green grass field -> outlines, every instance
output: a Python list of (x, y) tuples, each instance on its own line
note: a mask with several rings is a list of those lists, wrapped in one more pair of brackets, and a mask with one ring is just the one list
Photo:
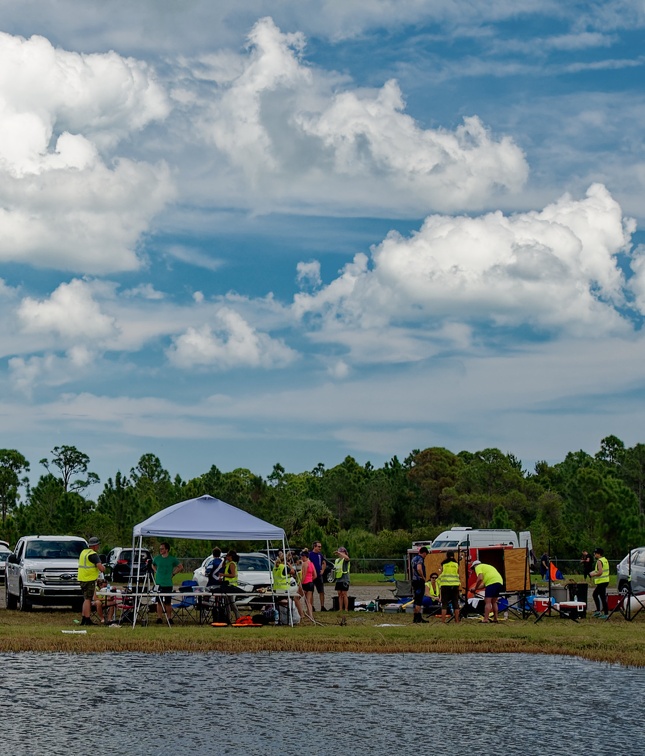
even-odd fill
[(72, 652), (76, 653), (125, 652), (165, 653), (177, 651), (238, 653), (245, 652), (285, 652), (456, 653), (531, 653), (575, 656), (591, 660), (641, 667), (645, 666), (645, 610), (630, 623), (617, 613), (608, 621), (588, 618), (577, 623), (555, 616), (536, 623), (533, 618), (525, 620), (511, 618), (496, 625), (486, 625), (475, 619), (444, 625), (433, 618), (428, 624), (412, 625), (412, 615), (356, 612), (343, 616), (335, 612), (315, 615), (323, 621), (315, 625), (306, 620), (298, 627), (213, 628), (208, 625), (129, 627), (89, 627), (86, 634), (65, 634), (63, 630), (80, 629), (73, 622), (79, 615), (67, 610), (35, 608), (31, 613), (0, 610), (0, 652)]

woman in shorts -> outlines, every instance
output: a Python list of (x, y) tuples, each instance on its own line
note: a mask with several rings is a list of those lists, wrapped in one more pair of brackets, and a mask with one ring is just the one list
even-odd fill
[(303, 549), (300, 554), (301, 564), (301, 584), (307, 613), (311, 619), (313, 612), (313, 602), (314, 582), (317, 576), (316, 570), (309, 558), (309, 553), (308, 549)]

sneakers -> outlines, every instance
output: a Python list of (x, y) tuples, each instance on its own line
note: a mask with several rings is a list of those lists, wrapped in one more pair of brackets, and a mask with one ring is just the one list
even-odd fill
[(324, 607), (325, 606), (321, 607), (320, 611), (322, 612), (326, 612), (328, 610)]
[(428, 624), (428, 620), (423, 619), (421, 615), (417, 613), (413, 615), (413, 624), (424, 623)]
[(592, 616), (595, 618), (597, 618), (601, 616), (601, 612), (599, 611), (595, 611)]
[(608, 616), (610, 615), (601, 613), (598, 615), (598, 619), (602, 619), (604, 620), (608, 619)]

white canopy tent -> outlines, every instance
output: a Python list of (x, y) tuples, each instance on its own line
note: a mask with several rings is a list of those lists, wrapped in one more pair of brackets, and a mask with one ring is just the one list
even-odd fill
[[(147, 536), (208, 540), (256, 540), (265, 541), (268, 554), (269, 542), (280, 541), (285, 554), (286, 539), (284, 530), (209, 495), (199, 497), (177, 503), (155, 514), (133, 527), (133, 554), (135, 554), (136, 542), (138, 537), (138, 549), (141, 554), (142, 539)], [(139, 570), (139, 560), (134, 560), (137, 564)]]
[(283, 529), (266, 522), (248, 513), (209, 495), (203, 496), (177, 503), (153, 515), (133, 528), (133, 538), (148, 536), (211, 540), (219, 539), (242, 540), (282, 541), (284, 548), (285, 534)]

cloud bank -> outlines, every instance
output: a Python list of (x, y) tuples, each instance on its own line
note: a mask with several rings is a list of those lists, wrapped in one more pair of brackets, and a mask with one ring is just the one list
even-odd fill
[(97, 273), (136, 269), (140, 264), (135, 247), (152, 219), (174, 195), (169, 170), (163, 162), (153, 165), (119, 156), (113, 151), (120, 141), (168, 115), (169, 107), (165, 93), (146, 64), (112, 53), (87, 55), (54, 48), (48, 40), (37, 36), (27, 39), (0, 33), (0, 261), (27, 263), (34, 266)]

